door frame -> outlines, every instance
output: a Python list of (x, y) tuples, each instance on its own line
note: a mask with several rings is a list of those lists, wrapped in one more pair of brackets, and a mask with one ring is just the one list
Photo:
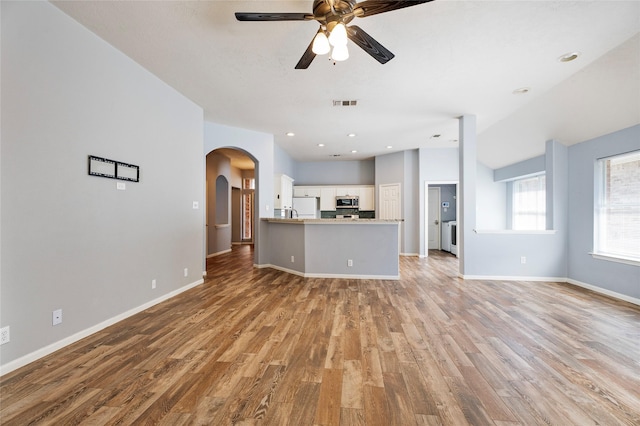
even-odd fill
[[(424, 185), (425, 189), (423, 194), (424, 198), (424, 217), (421, 219), (423, 220), (424, 232), (423, 236), (424, 242), (424, 256), (428, 258), (428, 190), (429, 186), (453, 184), (456, 185), (456, 220), (459, 220), (460, 216), (459, 214), (460, 212), (459, 208), (460, 204), (460, 185), (459, 181), (455, 180), (448, 180), (444, 181), (424, 181)], [(459, 235), (459, 230), (457, 234), (458, 249), (460, 254), (461, 247), (460, 245), (462, 242)], [(459, 229), (459, 226), (456, 228)]]

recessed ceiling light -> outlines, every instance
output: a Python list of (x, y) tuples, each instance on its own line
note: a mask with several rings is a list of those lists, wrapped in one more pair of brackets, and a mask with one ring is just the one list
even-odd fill
[(287, 132), (286, 135), (287, 136), (291, 137), (295, 136), (295, 133), (291, 132)]
[(357, 150), (352, 150), (351, 153), (357, 153)]
[(390, 145), (386, 146), (387, 150), (388, 149), (394, 148)]
[(563, 62), (570, 62), (578, 58), (581, 54), (580, 52), (573, 52), (562, 55), (558, 59), (558, 61)]
[(324, 147), (326, 145), (322, 143), (320, 143), (316, 146), (320, 147)]
[(351, 138), (356, 137), (356, 134), (354, 133), (349, 133), (347, 136)]
[(514, 89), (512, 93), (516, 95), (526, 94), (530, 92), (531, 89), (528, 87), (521, 87), (523, 88)]

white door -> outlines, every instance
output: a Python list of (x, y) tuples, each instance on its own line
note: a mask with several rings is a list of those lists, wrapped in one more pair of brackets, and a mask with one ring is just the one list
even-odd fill
[(441, 195), (439, 187), (428, 187), (428, 198), (427, 196), (428, 204), (427, 209), (428, 249), (441, 249), (441, 217), (440, 213)]
[(401, 219), (401, 200), (400, 183), (396, 184), (385, 184), (379, 186), (380, 201), (379, 202), (380, 210), (379, 219)]

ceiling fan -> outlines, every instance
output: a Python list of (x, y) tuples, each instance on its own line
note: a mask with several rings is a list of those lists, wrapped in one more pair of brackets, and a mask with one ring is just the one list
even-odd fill
[(406, 0), (402, 1), (378, 0), (365, 0), (359, 3), (354, 0), (313, 0), (313, 14), (299, 13), (255, 13), (239, 12), (235, 13), (236, 19), (240, 21), (303, 21), (314, 20), (320, 23), (320, 28), (294, 69), (307, 69), (317, 54), (327, 54), (333, 45), (332, 60), (337, 61), (348, 59), (347, 38), (353, 42), (383, 65), (396, 56), (358, 26), (354, 25), (345, 26), (356, 17), (365, 17), (394, 10), (429, 2), (433, 0)]

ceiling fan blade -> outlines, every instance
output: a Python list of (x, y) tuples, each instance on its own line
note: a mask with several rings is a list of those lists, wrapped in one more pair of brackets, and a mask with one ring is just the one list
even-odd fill
[(395, 55), (383, 46), (372, 37), (359, 27), (355, 25), (347, 26), (347, 32), (348, 38), (364, 50), (375, 59), (382, 64), (384, 64), (393, 59)]
[(307, 69), (310, 65), (313, 60), (316, 56), (316, 54), (312, 51), (313, 45), (313, 38), (311, 42), (304, 53), (298, 62), (295, 67), (295, 69)]
[(236, 12), (235, 14), (237, 21), (297, 21), (312, 20), (314, 19), (313, 15), (308, 14), (304, 13), (258, 13)]
[(354, 16), (365, 17), (377, 14), (391, 11), (403, 8), (417, 5), (429, 2), (434, 0), (406, 0), (402, 1), (382, 0), (365, 0), (355, 5), (353, 11)]

